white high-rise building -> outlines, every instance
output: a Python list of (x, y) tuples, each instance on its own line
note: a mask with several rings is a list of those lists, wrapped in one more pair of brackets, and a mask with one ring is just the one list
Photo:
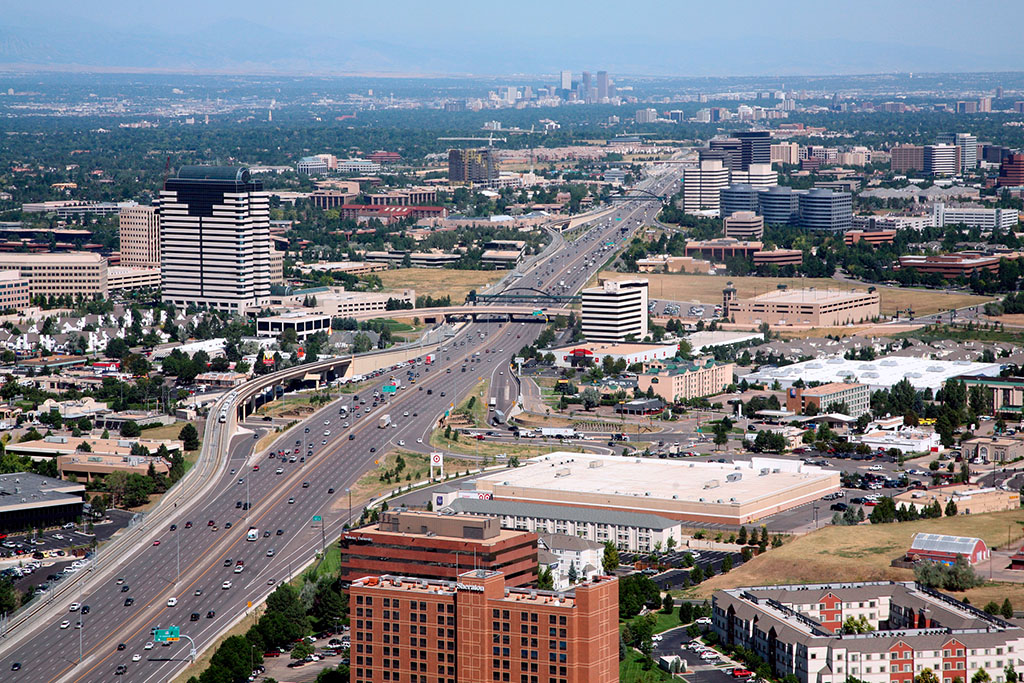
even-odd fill
[(180, 169), (176, 177), (168, 179), (160, 195), (159, 214), (161, 233), (162, 300), (183, 307), (194, 305), (240, 313), (248, 309), (266, 305), (270, 295), (271, 267), (269, 217), (269, 193), (264, 192), (261, 181), (253, 180), (245, 167), (185, 166)]
[(703, 210), (709, 210), (718, 211), (720, 207), (720, 191), (730, 186), (730, 172), (720, 159), (705, 159), (700, 161), (698, 167), (684, 169), (683, 188), (684, 212), (693, 213)]
[(560, 74), (560, 88), (565, 91), (568, 91), (572, 89), (572, 72), (568, 70), (563, 70)]
[(121, 265), (141, 267), (160, 267), (160, 238), (159, 219), (156, 206), (138, 205), (119, 209), (119, 244)]
[(778, 184), (778, 176), (777, 172), (773, 170), (771, 163), (765, 164), (750, 164), (748, 171), (736, 170), (732, 171), (732, 175), (731, 180), (732, 184), (742, 184), (749, 185), (753, 187), (770, 187)]
[(961, 167), (961, 150), (957, 145), (940, 144), (924, 146), (924, 172), (929, 175), (936, 176), (953, 176), (959, 174)]
[(635, 119), (637, 123), (652, 123), (657, 121), (658, 117), (658, 113), (656, 109), (652, 108), (647, 108), (645, 109), (637, 110), (635, 114)]
[(625, 342), (627, 338), (638, 341), (642, 340), (648, 335), (648, 279), (635, 279), (633, 280), (605, 281), (599, 286), (582, 290), (582, 313), (581, 327), (583, 335), (588, 341), (609, 342)]
[(968, 172), (972, 171), (976, 168), (978, 159), (977, 154), (978, 145), (976, 136), (969, 133), (947, 133), (938, 136), (937, 142), (942, 144), (953, 145), (960, 147), (960, 168), (961, 172)]

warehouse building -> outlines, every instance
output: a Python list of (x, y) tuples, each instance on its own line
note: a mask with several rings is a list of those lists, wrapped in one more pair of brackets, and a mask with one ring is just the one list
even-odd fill
[(525, 466), (481, 477), (477, 481), (477, 489), (500, 501), (512, 500), (550, 505), (561, 505), (618, 511), (627, 510), (694, 522), (740, 525), (749, 523), (820, 498), (824, 495), (839, 490), (839, 472), (820, 468), (798, 461), (756, 457), (749, 460), (723, 463), (672, 460), (652, 458), (632, 458), (564, 452), (555, 452), (527, 460)]
[(990, 558), (990, 552), (984, 541), (979, 538), (954, 536), (929, 533), (917, 533), (905, 557), (910, 561), (928, 561), (951, 565), (956, 561), (957, 557), (963, 557), (971, 566)]
[(891, 387), (902, 379), (907, 379), (915, 389), (936, 391), (949, 379), (963, 375), (976, 375), (999, 379), (1001, 364), (964, 361), (946, 361), (915, 357), (887, 356), (871, 361), (849, 360), (841, 357), (823, 358), (795, 363), (782, 367), (765, 366), (747, 376), (748, 382), (773, 384), (777, 380), (783, 388), (788, 388), (800, 378), (805, 383), (845, 382), (866, 384), (873, 390)]
[(583, 343), (552, 349), (555, 359), (554, 366), (566, 368), (581, 366), (592, 362), (600, 367), (607, 356), (614, 361), (624, 360), (627, 367), (636, 363), (645, 363), (674, 357), (678, 350), (678, 345), (627, 343)]
[(735, 289), (728, 287), (723, 292), (723, 303), (724, 315), (740, 325), (758, 325), (765, 323), (772, 325), (805, 325), (815, 327), (839, 326), (870, 320), (880, 315), (880, 295), (872, 288), (862, 291), (802, 289), (797, 290), (779, 289), (747, 299), (735, 299)]
[(55, 526), (78, 520), (83, 514), (85, 484), (76, 482), (69, 482), (25, 472), (0, 474), (0, 533)]
[[(878, 582), (742, 587), (718, 592), (713, 596), (712, 625), (723, 644), (747, 648), (765, 659), (776, 679), (792, 674), (801, 683), (844, 683), (852, 677), (867, 683), (912, 683), (924, 669), (931, 669), (941, 682), (968, 681), (981, 670), (991, 671), (991, 680), (1001, 682), (1004, 667), (1023, 663), (1018, 654), (1024, 646), (1024, 629), (943, 594), (911, 582)], [(842, 634), (843, 623), (849, 618), (867, 620), (872, 632), (860, 634)]]

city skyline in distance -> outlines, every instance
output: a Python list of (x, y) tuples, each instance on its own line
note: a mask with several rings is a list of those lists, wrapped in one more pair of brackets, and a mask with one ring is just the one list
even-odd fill
[[(562, 70), (606, 69), (614, 74), (664, 76), (860, 74), (916, 71), (956, 72), (1024, 70), (1014, 32), (1024, 18), (1024, 5), (992, 0), (972, 3), (968, 11), (953, 1), (887, 3), (867, 0), (850, 12), (849, 7), (794, 0), (777, 7), (742, 0), (725, 6), (688, 3), (631, 10), (609, 2), (518, 3), (514, 11), (458, 1), (429, 6), (402, 1), (390, 3), (388, 13), (378, 7), (313, 0), (296, 5), (257, 0), (204, 3), (188, 0), (171, 5), (105, 0), (89, 5), (59, 0), (43, 6), (24, 5), (7, 8), (5, 25), (0, 28), (0, 70), (57, 70), (316, 75), (370, 74), (385, 75), (468, 75), (555, 74)], [(968, 40), (947, 39), (958, 34)]]

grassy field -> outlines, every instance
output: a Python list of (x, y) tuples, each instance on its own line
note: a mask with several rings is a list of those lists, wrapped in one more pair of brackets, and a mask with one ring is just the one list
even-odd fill
[(393, 269), (376, 273), (380, 277), (385, 289), (392, 290), (413, 288), (417, 296), (426, 295), (436, 298), (449, 295), (453, 304), (461, 304), (470, 290), (481, 290), (501, 278), (506, 273), (502, 271), (485, 271), (438, 269), (406, 268), (402, 269)]
[[(913, 570), (890, 567), (890, 562), (909, 549), (914, 533), (924, 532), (980, 537), (991, 547), (1006, 545), (1008, 533), (1012, 542), (1021, 538), (1024, 521), (1024, 509), (1001, 512), (879, 525), (864, 524), (852, 527), (827, 527), (796, 539), (755, 558), (726, 574), (713, 577), (690, 592), (697, 597), (709, 597), (714, 590), (739, 586), (834, 581), (913, 580)], [(1024, 584), (1004, 584), (998, 595), (1010, 595), (1013, 602), (1024, 605)], [(972, 603), (978, 604), (975, 597), (992, 592), (996, 583), (966, 592)]]
[[(653, 633), (661, 633), (670, 629), (678, 627), (682, 625), (679, 620), (678, 615), (678, 608), (669, 614), (663, 613), (659, 610), (654, 613), (657, 618), (657, 622)], [(628, 621), (620, 620), (619, 627), (620, 633)], [(635, 617), (633, 620), (634, 621), (642, 617)]]
[(340, 570), (341, 559), (339, 546), (335, 543), (330, 543), (323, 560), (317, 565), (313, 565), (308, 571), (318, 580), (318, 578), (335, 576)]
[[(773, 278), (717, 276), (677, 274), (645, 274), (645, 278), (649, 280), (649, 296), (653, 299), (663, 299), (683, 301), (698, 301), (702, 303), (719, 303), (722, 299), (722, 290), (728, 282), (732, 282), (739, 298), (745, 298), (775, 290), (778, 284), (785, 284), (791, 289), (814, 287), (818, 289), (867, 290), (868, 284), (853, 285), (826, 278)], [(943, 291), (889, 288), (880, 287), (882, 314), (889, 314), (912, 307), (918, 316), (949, 309), (982, 304), (992, 298), (955, 292), (948, 294)], [(599, 278), (622, 278), (623, 274), (610, 271), (601, 271)]]
[[(371, 497), (375, 499), (409, 483), (425, 480), (428, 473), (428, 455), (397, 449), (376, 461), (376, 466), (362, 475), (352, 490), (353, 509), (366, 503)], [(446, 474), (461, 474), (467, 470), (479, 468), (480, 464), (476, 462), (457, 458), (445, 457), (444, 470)], [(381, 472), (394, 469), (399, 455), (401, 455), (406, 464), (397, 481), (380, 481)], [(410, 479), (406, 479), (407, 473), (412, 475)]]
[(651, 665), (649, 669), (645, 668), (644, 657), (637, 651), (629, 649), (625, 658), (620, 664), (620, 683), (658, 683), (674, 680), (672, 676), (661, 669), (655, 664)]

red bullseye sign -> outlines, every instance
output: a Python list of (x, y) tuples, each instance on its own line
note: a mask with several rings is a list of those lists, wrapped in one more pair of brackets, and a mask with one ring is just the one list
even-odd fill
[(433, 464), (440, 464), (442, 459), (441, 455), (437, 454), (432, 455), (432, 460)]

